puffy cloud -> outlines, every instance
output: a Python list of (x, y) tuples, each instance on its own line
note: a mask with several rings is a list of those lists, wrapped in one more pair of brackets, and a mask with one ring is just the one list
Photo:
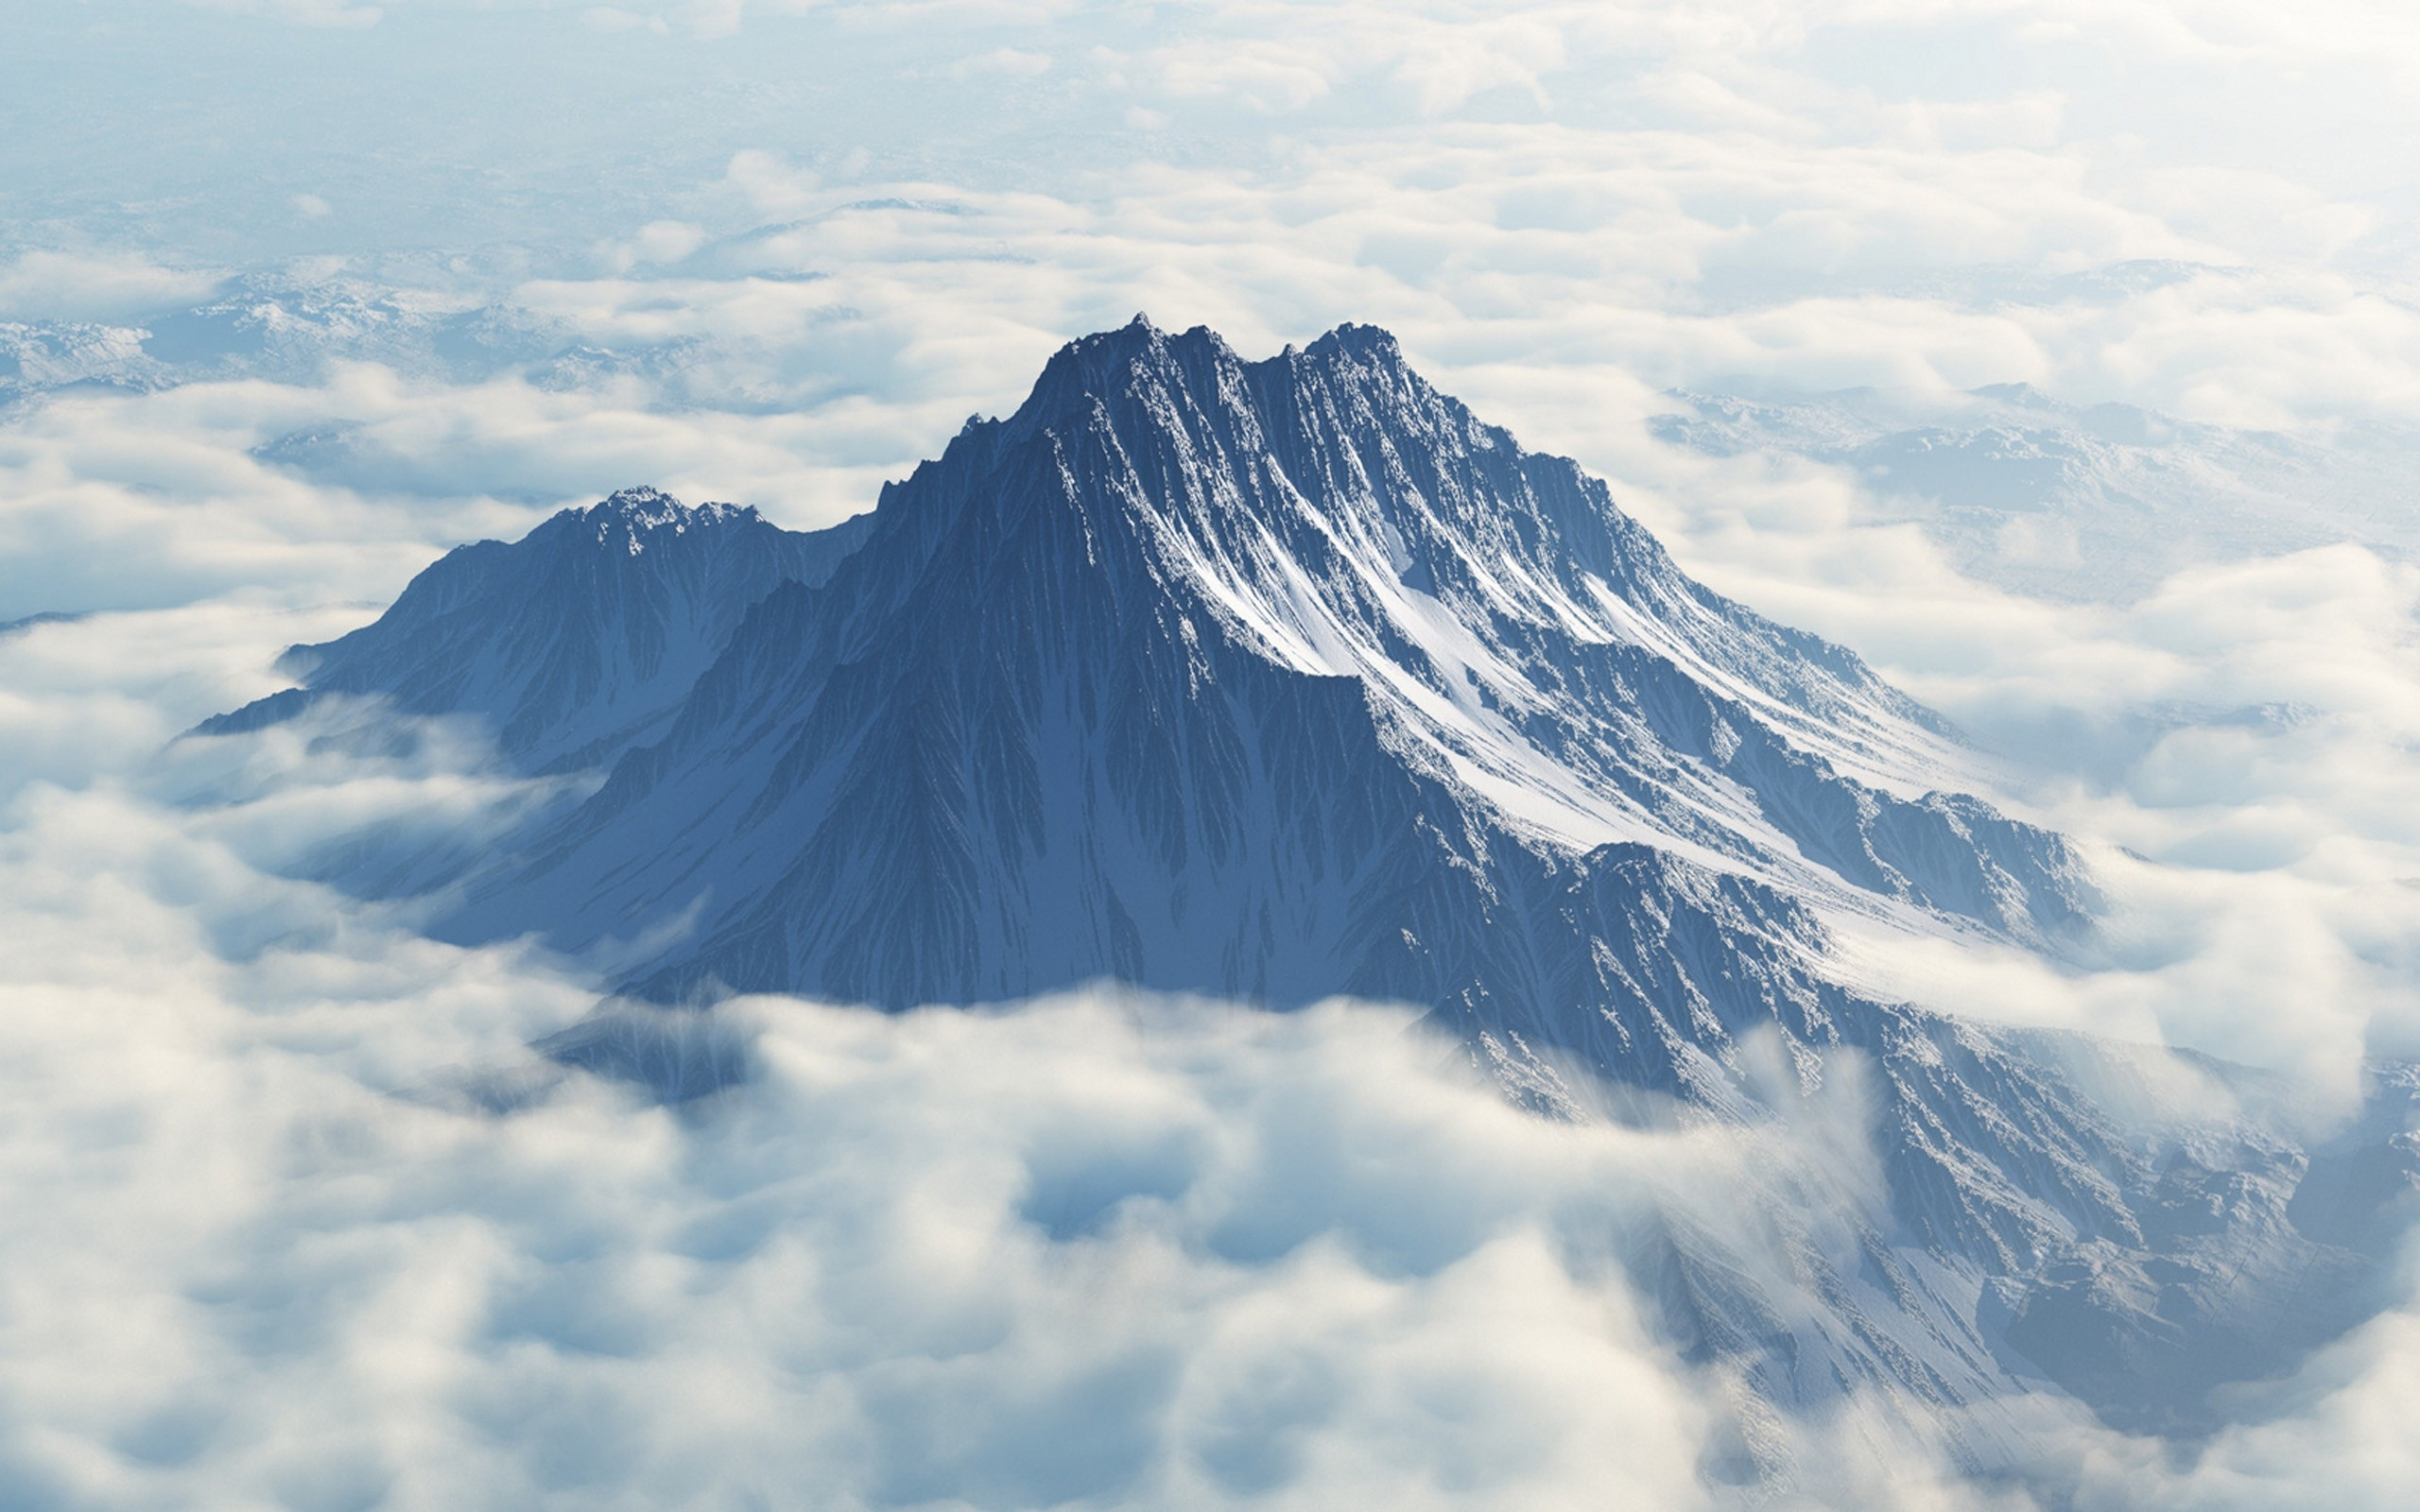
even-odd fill
[[(676, 1111), (534, 1059), (525, 1045), (590, 1009), (579, 975), (520, 948), (461, 951), (416, 936), (408, 918), (277, 875), (296, 842), (412, 805), (478, 815), (476, 751), (422, 763), (315, 749), (306, 739), (160, 744), (201, 712), (251, 690), (264, 649), (316, 627), (293, 614), (224, 603), (37, 627), (0, 637), (0, 715), (18, 732), (82, 721), (10, 770), (0, 817), (0, 969), (13, 1010), (0, 1024), (0, 1196), (29, 1220), (0, 1235), (0, 1461), (26, 1504), (741, 1505), (813, 1485), (833, 1505), (1598, 1506), (1609, 1496), (1660, 1505), (2031, 1506), (2014, 1484), (1967, 1481), (1934, 1423), (1884, 1398), (1853, 1397), (1801, 1422), (1758, 1414), (1720, 1369), (1682, 1363), (1619, 1258), (1647, 1224), (1679, 1213), (1784, 1298), (1795, 1294), (1760, 1219), (1786, 1174), (1803, 1224), (1870, 1220), (1879, 1193), (1853, 1074), (1785, 1125), (1758, 1132), (1547, 1123), (1516, 1109), (1399, 1012), (1337, 1003), (1289, 1017), (1108, 993), (900, 1017), (765, 997), (721, 1010), (755, 1074), (712, 1102)], [(2395, 1309), (2280, 1382), (2245, 1388), (2244, 1421), (2189, 1455), (2088, 1428), (2052, 1402), (2019, 1403), (2048, 1480), (2084, 1506), (2392, 1505), (2411, 1469), (2391, 1425), (2414, 1365), (2412, 1314)], [(1745, 1442), (1789, 1466), (1796, 1490), (1776, 1495), (1736, 1467)]]
[[(832, 1505), (1583, 1505), (1611, 1494), (1689, 1506), (1715, 1399), (1661, 1348), (1597, 1252), (1599, 1232), (1691, 1168), (1726, 1179), (1740, 1156), (1707, 1140), (1548, 1125), (1512, 1109), (1394, 1014), (1339, 1005), (1289, 1018), (1114, 998), (1069, 998), (1003, 1014), (879, 1015), (768, 999), (736, 1006), (759, 1074), (717, 1105), (679, 1114), (534, 1062), (523, 1043), (587, 1008), (579, 984), (518, 953), (437, 947), (387, 916), (250, 866), (220, 801), (195, 807), (191, 785), (215, 748), (152, 755), (160, 732), (190, 717), (200, 666), (241, 676), (235, 624), (273, 641), (289, 627), (220, 609), (88, 621), (0, 639), (0, 673), (22, 700), (74, 706), (76, 667), (151, 717), (81, 730), (73, 760), (17, 774), (0, 830), (9, 999), (0, 1188), (26, 1221), (0, 1239), (9, 1346), (0, 1351), (0, 1462), (26, 1505), (151, 1506), (219, 1502), (473, 1506), (735, 1504), (813, 1485)], [(376, 808), (390, 768), (312, 774), (299, 747), (278, 781), (346, 789), (349, 806)], [(159, 644), (187, 648), (163, 667), (133, 653)], [(498, 1086), (536, 1100), (490, 1112)]]
[(320, 387), (248, 382), (199, 384), (151, 393), (80, 392), (54, 397), (0, 432), (0, 622), (33, 613), (130, 609), (181, 603), (242, 588), (287, 604), (381, 604), (443, 549), (471, 539), (518, 536), (547, 512), (641, 481), (660, 484), (687, 498), (756, 503), (793, 525), (827, 524), (867, 507), (903, 428), (903, 416), (844, 402), (801, 415), (664, 410), (628, 384), (562, 392), (510, 377), (468, 387), (404, 378), (383, 367), (343, 366)]
[(1949, 1009), (2167, 1040), (2306, 1075), (2315, 1118), (2342, 1106), (2360, 1057), (2420, 1051), (2420, 1001), (2411, 971), (2420, 953), (2420, 836), (2409, 820), (2420, 773), (2411, 755), (2420, 735), (2420, 578), (2410, 565), (2351, 544), (2190, 567), (2134, 604), (2048, 604), (1961, 577), (1936, 547), (1843, 472), (1750, 457), (1713, 462), (1646, 446), (1629, 455), (1625, 471), (1648, 483), (1628, 500), (1716, 585), (1775, 616), (1854, 644), (1897, 683), (1946, 713), (1999, 757), (2004, 801), (2101, 850), (2097, 866), (2118, 906), (2094, 970), (2052, 969), (2022, 956), (1896, 941), (1858, 950), (1873, 985)]

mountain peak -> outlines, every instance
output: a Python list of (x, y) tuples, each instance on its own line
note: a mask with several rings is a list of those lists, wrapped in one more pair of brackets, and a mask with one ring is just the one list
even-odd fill
[(1337, 353), (1374, 359), (1394, 366), (1405, 365), (1399, 340), (1386, 327), (1345, 321), (1311, 342), (1307, 350), (1308, 354), (1322, 356)]
[(1053, 354), (1016, 414), (1029, 426), (1057, 427), (1065, 417), (1088, 413), (1096, 403), (1137, 393), (1137, 386), (1189, 390), (1199, 402), (1241, 395), (1252, 384), (1300, 382), (1305, 369), (1333, 371), (1340, 366), (1377, 371), (1385, 387), (1424, 399), (1436, 396), (1408, 363), (1397, 337), (1381, 326), (1345, 322), (1301, 348), (1288, 347), (1279, 355), (1256, 363), (1242, 358), (1221, 335), (1204, 324), (1171, 334), (1140, 313), (1124, 326), (1074, 338)]
[(693, 507), (651, 486), (636, 486), (619, 490), (596, 505), (562, 511), (557, 518), (593, 525), (597, 545), (622, 545), (631, 557), (643, 554), (648, 539), (667, 530), (674, 535), (686, 534), (692, 527), (751, 523), (760, 518), (754, 507), (711, 501)]
[(595, 505), (578, 507), (574, 512), (584, 514), (632, 515), (683, 510), (685, 507), (675, 497), (650, 485), (638, 485), (618, 490)]
[(1092, 401), (1131, 390), (1137, 371), (1166, 371), (1170, 368), (1241, 361), (1220, 336), (1202, 325), (1172, 335), (1140, 314), (1125, 326), (1082, 336), (1067, 342), (1047, 361), (1018, 415), (1048, 424), (1069, 412), (1088, 408)]
[(564, 770), (609, 762), (623, 749), (655, 733), (753, 604), (788, 582), (819, 583), (865, 539), (870, 516), (809, 535), (782, 530), (752, 507), (713, 502), (692, 507), (652, 486), (623, 488), (596, 504), (560, 510), (519, 542), (481, 541), (460, 546), (420, 574), (380, 619), (327, 644), (291, 647), (280, 663), (302, 684), (196, 727), (204, 735), (237, 734), (291, 720), (331, 696), (369, 697), (404, 715), (469, 717), (488, 728), (503, 759), (527, 770)]

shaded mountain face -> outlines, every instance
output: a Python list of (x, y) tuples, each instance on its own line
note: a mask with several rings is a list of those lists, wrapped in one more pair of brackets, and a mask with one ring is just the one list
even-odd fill
[(527, 771), (553, 772), (602, 765), (657, 734), (754, 602), (786, 581), (821, 583), (866, 533), (863, 520), (809, 534), (781, 530), (752, 509), (712, 503), (693, 509), (652, 489), (637, 487), (585, 508), (563, 510), (514, 544), (487, 541), (459, 547), (419, 575), (380, 619), (332, 643), (292, 647), (281, 662), (302, 684), (202, 724), (198, 734), (233, 734), (287, 721), (337, 695), (381, 700), (402, 714), (474, 716), (486, 725), (501, 755)]
[[(613, 962), (617, 992), (670, 1004), (766, 989), (902, 1007), (1011, 998), (1101, 979), (1290, 1007), (1339, 993), (1416, 1004), (1528, 1104), (1579, 1117), (1610, 1088), (1690, 1119), (1770, 1125), (1832, 1094), (1865, 1096), (1884, 1195), (1865, 1208), (1808, 1187), (1783, 1206), (1852, 1217), (1773, 1231), (1787, 1276), (1754, 1279), (1715, 1243), (1674, 1228), (1628, 1257), (1693, 1353), (1732, 1365), (1771, 1400), (1809, 1404), (1872, 1384), (1922, 1406), (1966, 1410), (2050, 1378), (2130, 1426), (2191, 1426), (2213, 1382), (2273, 1368), (2360, 1315), (2377, 1260), (2363, 1204), (2400, 1190), (2393, 1108), (2321, 1165), (2336, 1183), (2305, 1199), (2311, 1153), (2257, 1125), (2122, 1117), (2104, 1091), (2136, 1075), (2127, 1053), (2079, 1040), (2013, 1035), (1861, 996), (1826, 963), (1832, 919), (2052, 946), (2088, 925), (2095, 899), (2067, 842), (1949, 790), (1972, 765), (1949, 730), (1840, 647), (1773, 624), (1698, 585), (1573, 462), (1529, 453), (1418, 377), (1385, 333), (1354, 326), (1253, 364), (1204, 330), (1170, 336), (1142, 322), (1066, 347), (1008, 420), (977, 421), (840, 534), (795, 538), (746, 514), (633, 494), (558, 517), (519, 545), (469, 547), (428, 570), (379, 624), (320, 649), (293, 700), (375, 694), (404, 712), (479, 714), (528, 769), (605, 768), (596, 791), (448, 872), (451, 938), (536, 936)], [(564, 1059), (718, 1079), (725, 1061), (622, 1014), (561, 1039)], [(216, 727), (235, 730), (281, 713), (259, 705)]]

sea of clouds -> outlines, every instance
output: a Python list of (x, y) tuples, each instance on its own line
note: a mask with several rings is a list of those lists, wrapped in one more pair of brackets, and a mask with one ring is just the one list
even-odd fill
[[(1855, 1098), (1756, 1136), (1548, 1125), (1516, 1112), (1386, 1006), (1338, 1005), (1290, 1018), (1108, 995), (902, 1019), (767, 999), (730, 1009), (755, 1076), (708, 1106), (668, 1112), (527, 1052), (595, 1003), (579, 963), (430, 943), (409, 915), (291, 879), (314, 848), (376, 820), (480, 832), (532, 796), (458, 740), (372, 758), (291, 741), (178, 742), (194, 721), (277, 688), (276, 650), (360, 624), (441, 550), (642, 480), (812, 526), (848, 516), (976, 412), (1005, 412), (1059, 341), (1130, 318), (1212, 325), (1255, 357), (1350, 318), (1389, 325), (1426, 374), (1531, 445), (1578, 455), (1711, 584), (1855, 647), (1997, 754), (2003, 802), (2083, 839), (2117, 903), (2102, 957), (2083, 964), (1856, 937), (1841, 969), (1946, 1010), (2192, 1047), (2286, 1074), (2313, 1133), (2345, 1112), (2364, 1057), (2420, 1053), (2420, 570), (2377, 541), (2198, 562), (2126, 601), (2045, 603), (1976, 583), (1854, 474), (1784, 455), (1707, 458), (1653, 439), (1671, 389), (1780, 395), (1874, 385), (1917, 410), (1993, 382), (2350, 447), (2420, 419), (2409, 141), (2420, 30), (2388, 7), (2011, 3), (1399, 6), (122, 4), (42, 12), (0, 75), (0, 1505), (46, 1506), (1677, 1506), (1781, 1495), (1830, 1505), (2023, 1505), (1881, 1402), (1785, 1424), (1673, 1352), (1616, 1263), (1625, 1234), (1677, 1210), (1763, 1253), (1747, 1221), (1779, 1170), (1820, 1177), (1846, 1215), (1873, 1201)], [(2126, 1439), (2042, 1405), (2043, 1485), (2084, 1506), (2401, 1506), (2419, 1469), (2405, 1425), (2420, 1394), (2420, 1303), (2406, 1303), (2235, 1403), (2238, 1426), (2191, 1447)], [(256, 346), (155, 357), (173, 318), (214, 303), (255, 313)], [(1793, 1465), (1796, 1490), (1727, 1483), (1749, 1438)]]

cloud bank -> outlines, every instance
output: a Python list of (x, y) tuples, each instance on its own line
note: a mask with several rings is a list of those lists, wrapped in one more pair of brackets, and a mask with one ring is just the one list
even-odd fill
[[(268, 783), (230, 806), (191, 803), (213, 750), (157, 761), (159, 734), (187, 717), (198, 653), (147, 684), (128, 673), (138, 646), (206, 641), (211, 626), (190, 611), (40, 627), (0, 641), (19, 705), (92, 702), (68, 673), (95, 666), (133, 713), (19, 773), (0, 840), (9, 939), (7, 1197), (27, 1215), (7, 1237), (0, 1460), (21, 1505), (750, 1505), (801, 1494), (836, 1505), (1478, 1504), (1580, 1504), (1617, 1486), (1663, 1505), (1692, 1501), (1704, 1409), (1687, 1374), (1651, 1340), (1586, 1242), (1691, 1162), (1721, 1170), (1734, 1156), (1547, 1125), (1510, 1109), (1394, 1014), (1340, 1007), (1285, 1019), (1199, 1006), (1074, 998), (1003, 1015), (879, 1015), (769, 1000), (740, 1006), (760, 1074), (721, 1105), (683, 1117), (533, 1060), (524, 1041), (586, 1011), (582, 988), (515, 954), (436, 947), (377, 913), (254, 869)], [(375, 808), (398, 773), (376, 763), (347, 775), (349, 804)], [(503, 1085), (536, 1092), (517, 1112), (489, 1111)]]
[[(476, 753), (414, 765), (270, 742), (161, 744), (308, 620), (224, 605), (43, 625), (0, 637), (9, 724), (62, 737), (18, 758), (0, 828), (8, 1084), (0, 1197), (26, 1219), (1, 1239), (0, 1461), (22, 1505), (744, 1506), (796, 1499), (840, 1506), (1483, 1506), (2029, 1505), (2008, 1486), (1963, 1479), (1946, 1425), (1863, 1397), (1796, 1423), (1761, 1412), (1716, 1365), (1685, 1361), (1623, 1260), (1660, 1223), (1686, 1221), (1791, 1296), (1760, 1215), (1810, 1181), (1844, 1222), (1881, 1200), (1852, 1076), (1789, 1124), (1759, 1131), (1549, 1123), (1518, 1110), (1399, 1011), (1338, 1004), (1289, 1016), (1107, 994), (899, 1017), (770, 998), (732, 1005), (722, 1032), (747, 1044), (752, 1080), (679, 1112), (535, 1058), (527, 1041), (580, 1019), (592, 1000), (579, 977), (526, 952), (440, 947), (386, 911), (277, 875), (293, 844), (411, 803), (479, 814)], [(2415, 1467), (2395, 1432), (2420, 1314), (2394, 1309), (2281, 1383), (2240, 1389), (2242, 1426), (2187, 1455), (2093, 1429), (2052, 1401), (2011, 1404), (2034, 1424), (2038, 1478), (2086, 1506), (2394, 1505)]]

